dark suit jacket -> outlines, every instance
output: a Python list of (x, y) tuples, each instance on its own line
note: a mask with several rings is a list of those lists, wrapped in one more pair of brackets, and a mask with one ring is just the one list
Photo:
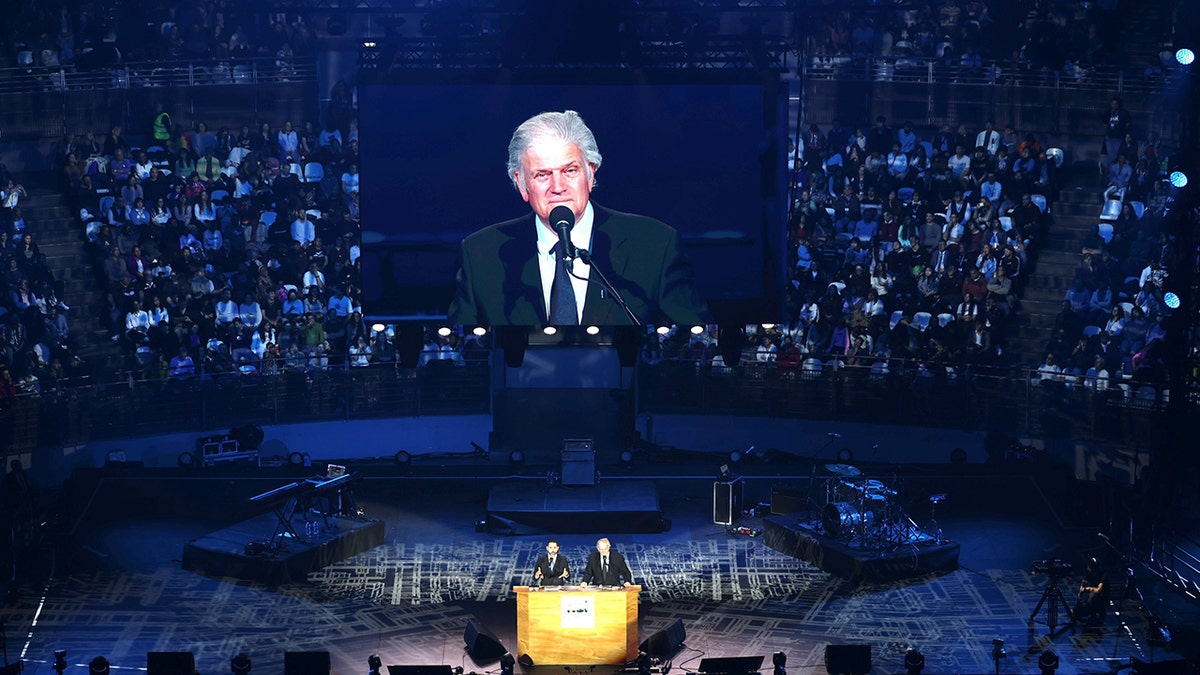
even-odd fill
[(570, 576), (565, 580), (561, 578), (564, 572), (569, 570), (569, 562), (563, 554), (560, 553), (556, 556), (553, 568), (549, 565), (549, 556), (545, 554), (541, 555), (537, 560), (535, 566), (535, 571), (541, 571), (542, 575), (541, 585), (561, 585), (570, 581)]
[(610, 549), (609, 554), (609, 570), (607, 576), (603, 572), (600, 553), (594, 550), (589, 557), (583, 576), (582, 581), (586, 583), (607, 586), (620, 586), (627, 582), (633, 582), (632, 574), (622, 554)]
[[(692, 270), (681, 250), (676, 230), (652, 218), (613, 211), (593, 204), (594, 218), (591, 251), (594, 266), (616, 287), (635, 315), (644, 323), (666, 322), (686, 325), (708, 323), (707, 307), (694, 291)], [(451, 324), (543, 326), (548, 324), (537, 257), (537, 240), (532, 217), (528, 215), (482, 229), (463, 240), (456, 295), (448, 312)], [(600, 284), (594, 268), (586, 295), (582, 322), (586, 325), (627, 325), (632, 322), (622, 308)]]

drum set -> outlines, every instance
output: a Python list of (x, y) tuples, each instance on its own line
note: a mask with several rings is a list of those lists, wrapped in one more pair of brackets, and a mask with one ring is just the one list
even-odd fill
[(898, 498), (898, 491), (881, 480), (870, 478), (857, 468), (847, 464), (826, 464), (824, 468), (832, 474), (825, 482), (826, 503), (820, 510), (820, 526), (828, 537), (864, 548), (889, 548), (934, 538), (924, 532), (904, 511)]

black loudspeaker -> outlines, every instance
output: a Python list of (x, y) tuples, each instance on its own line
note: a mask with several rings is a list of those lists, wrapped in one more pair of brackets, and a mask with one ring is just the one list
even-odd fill
[(827, 672), (831, 675), (864, 675), (870, 672), (872, 664), (872, 655), (870, 645), (827, 645), (825, 651), (825, 664)]
[(496, 661), (507, 652), (498, 639), (493, 634), (480, 630), (473, 622), (469, 620), (464, 631), (464, 640), (468, 653), (477, 664), (482, 664)]
[(147, 652), (147, 675), (196, 675), (194, 654), (189, 652)]
[(773, 486), (771, 491), (770, 512), (773, 515), (786, 515), (802, 511), (806, 501), (804, 492), (801, 490), (777, 486)]
[(284, 656), (284, 675), (330, 675), (331, 666), (330, 653), (326, 651), (307, 651), (303, 652), (287, 651)]
[(673, 656), (682, 646), (686, 638), (686, 633), (682, 620), (677, 620), (664, 629), (654, 633), (639, 645), (639, 650), (651, 656), (664, 658)]

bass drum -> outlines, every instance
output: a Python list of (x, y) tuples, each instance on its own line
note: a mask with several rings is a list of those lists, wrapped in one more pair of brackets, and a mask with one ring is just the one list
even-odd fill
[(855, 529), (864, 525), (867, 529), (873, 525), (874, 515), (871, 511), (860, 512), (856, 505), (848, 502), (830, 502), (824, 508), (822, 514), (822, 523), (826, 532), (833, 537), (837, 537), (843, 534), (849, 534)]

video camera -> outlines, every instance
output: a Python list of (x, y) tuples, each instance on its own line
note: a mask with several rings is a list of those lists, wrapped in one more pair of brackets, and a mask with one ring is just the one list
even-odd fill
[(1036, 575), (1044, 573), (1055, 579), (1066, 577), (1072, 573), (1073, 569), (1071, 564), (1060, 559), (1051, 559), (1047, 560), (1036, 560), (1031, 563), (1031, 574)]

